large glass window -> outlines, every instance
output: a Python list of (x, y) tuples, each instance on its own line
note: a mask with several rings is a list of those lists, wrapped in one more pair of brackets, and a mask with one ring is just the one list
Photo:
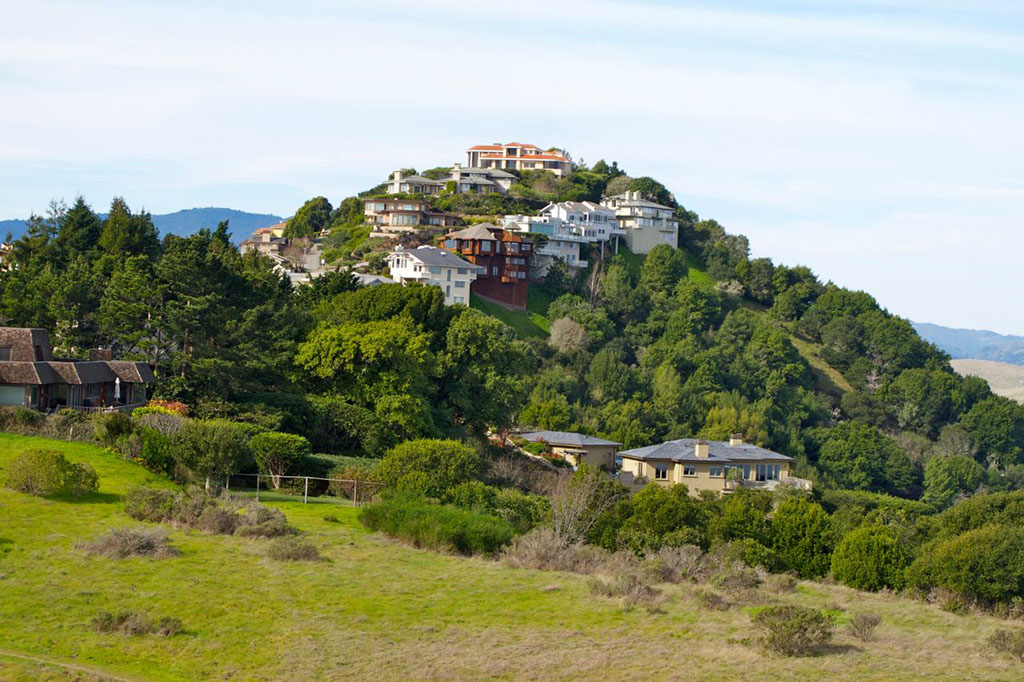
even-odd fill
[(667, 480), (667, 473), (668, 469), (667, 464), (661, 463), (657, 463), (654, 465), (655, 477), (656, 480)]

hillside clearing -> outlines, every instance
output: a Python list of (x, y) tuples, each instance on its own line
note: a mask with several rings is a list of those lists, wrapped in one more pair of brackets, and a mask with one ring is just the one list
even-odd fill
[(853, 391), (853, 388), (842, 374), (823, 359), (820, 355), (820, 346), (800, 338), (794, 334), (790, 334), (790, 341), (810, 366), (815, 377), (815, 389), (840, 399), (843, 394)]
[[(802, 583), (796, 593), (782, 596), (761, 591), (756, 600), (842, 609), (841, 620), (861, 611), (883, 615), (879, 641), (866, 646), (839, 629), (829, 654), (795, 661), (768, 657), (746, 641), (751, 637), (748, 610), (710, 611), (700, 609), (690, 586), (661, 586), (668, 598), (662, 614), (622, 610), (614, 600), (592, 596), (580, 575), (511, 569), (497, 562), (433, 554), (406, 547), (368, 533), (357, 520), (357, 508), (273, 502), (319, 549), (325, 562), (275, 563), (263, 557), (265, 541), (170, 529), (171, 541), (183, 552), (179, 558), (110, 560), (87, 556), (73, 549), (74, 541), (109, 528), (136, 524), (123, 513), (119, 496), (136, 484), (168, 485), (136, 466), (90, 446), (0, 435), (0, 472), (12, 457), (30, 447), (56, 447), (74, 461), (88, 461), (101, 473), (100, 493), (77, 502), (45, 500), (0, 489), (0, 553), (4, 606), (0, 613), (0, 640), (10, 653), (73, 664), (123, 678), (155, 680), (236, 679), (608, 679), (610, 669), (618, 679), (648, 679), (674, 676), (759, 680), (891, 679), (897, 669), (903, 679), (1020, 679), (1020, 664), (994, 654), (983, 644), (988, 633), (1006, 623), (987, 616), (957, 616), (919, 602), (816, 583)], [(132, 609), (182, 619), (186, 632), (172, 638), (93, 633), (88, 621), (101, 610)], [(0, 657), (0, 678), (31, 679), (39, 669), (55, 670), (47, 679), (63, 679), (60, 668)], [(339, 522), (323, 520), (328, 510)]]

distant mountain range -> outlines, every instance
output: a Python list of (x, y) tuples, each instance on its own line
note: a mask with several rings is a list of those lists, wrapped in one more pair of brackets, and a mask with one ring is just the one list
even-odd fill
[(989, 331), (950, 328), (932, 324), (931, 323), (911, 323), (922, 338), (936, 345), (955, 359), (970, 359), (987, 360), (1024, 366), (1024, 336), (1003, 335)]
[[(161, 237), (167, 234), (186, 236), (194, 233), (202, 227), (215, 228), (222, 221), (227, 220), (234, 242), (244, 240), (253, 230), (281, 222), (284, 218), (270, 214), (257, 214), (226, 208), (206, 207), (186, 209), (166, 214), (152, 215), (153, 221), (160, 232)], [(24, 219), (0, 220), (0, 239), (9, 231), (15, 239), (21, 236), (27, 227)], [(100, 218), (105, 218), (105, 214), (100, 214)]]

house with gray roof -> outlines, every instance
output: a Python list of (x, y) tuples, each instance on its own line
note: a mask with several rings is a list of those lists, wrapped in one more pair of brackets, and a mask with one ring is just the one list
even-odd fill
[(806, 489), (810, 489), (810, 481), (790, 477), (792, 458), (756, 445), (744, 443), (741, 436), (735, 435), (728, 441), (707, 441), (702, 439), (686, 438), (620, 452), (621, 463), (620, 476), (625, 483), (643, 485), (651, 481), (667, 486), (684, 483), (694, 495), (706, 490), (722, 493), (731, 492), (740, 486), (771, 489), (783, 483)]
[(600, 204), (609, 209), (614, 210), (619, 229), (624, 236), (628, 247), (634, 254), (645, 254), (659, 244), (667, 244), (677, 249), (678, 235), (678, 222), (675, 218), (673, 209), (646, 199), (639, 191), (628, 191), (624, 193), (604, 198)]
[(25, 407), (46, 412), (64, 408), (83, 410), (129, 410), (147, 403), (147, 385), (155, 381), (155, 376), (150, 366), (143, 362), (113, 360), (109, 349), (92, 349), (88, 360), (60, 359), (53, 357), (47, 330), (3, 327), (0, 331), (0, 405)]
[(520, 434), (520, 437), (529, 442), (546, 443), (553, 454), (560, 456), (573, 467), (577, 467), (584, 462), (591, 466), (597, 467), (609, 472), (615, 471), (616, 465), (616, 454), (621, 444), (617, 442), (574, 432), (565, 432), (545, 430)]
[(412, 250), (399, 245), (386, 257), (391, 277), (395, 282), (404, 284), (415, 283), (437, 286), (445, 292), (445, 305), (462, 304), (469, 304), (471, 283), (477, 278), (478, 270), (477, 266), (446, 250), (431, 246), (421, 246)]

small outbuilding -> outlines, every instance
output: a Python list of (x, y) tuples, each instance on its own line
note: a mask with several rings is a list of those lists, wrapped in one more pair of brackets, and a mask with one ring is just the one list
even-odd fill
[(597, 467), (609, 472), (615, 471), (616, 465), (616, 455), (621, 443), (572, 432), (546, 431), (519, 434), (524, 439), (531, 442), (542, 442), (547, 444), (553, 453), (562, 456), (570, 465), (577, 467), (584, 461), (590, 466)]

